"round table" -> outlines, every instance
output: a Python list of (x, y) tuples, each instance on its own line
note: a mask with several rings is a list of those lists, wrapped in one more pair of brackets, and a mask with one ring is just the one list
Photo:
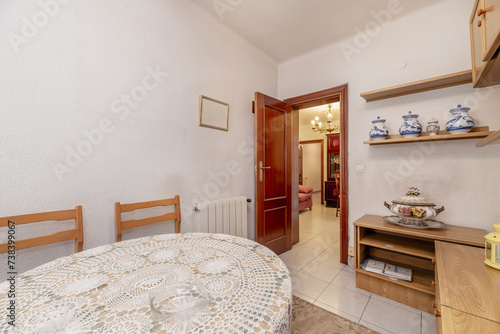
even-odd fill
[[(160, 235), (124, 241), (95, 248), (55, 260), (16, 277), (16, 333), (180, 333), (290, 333), (292, 293), (291, 282), (288, 270), (280, 258), (267, 248), (247, 239), (221, 234), (188, 233)], [(149, 304), (148, 291), (181, 282), (187, 282), (197, 280), (203, 283), (211, 297), (211, 302), (200, 309), (195, 316), (185, 322), (154, 321)], [(7, 298), (10, 282), (0, 283), (0, 305), (4, 311), (11, 299)], [(13, 329), (4, 318), (0, 326), (0, 333), (8, 332)]]

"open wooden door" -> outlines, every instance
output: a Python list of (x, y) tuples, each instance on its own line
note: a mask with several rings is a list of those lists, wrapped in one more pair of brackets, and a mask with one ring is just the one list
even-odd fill
[(255, 92), (255, 196), (256, 200), (255, 207), (255, 233), (257, 242), (269, 248), (278, 255), (292, 248), (292, 233), (291, 228), (292, 198), (291, 194), (292, 184), (292, 161), (291, 157), (292, 113), (291, 105), (271, 97)]

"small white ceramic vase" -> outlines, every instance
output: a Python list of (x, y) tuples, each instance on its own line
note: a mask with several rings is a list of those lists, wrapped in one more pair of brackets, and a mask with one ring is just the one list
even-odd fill
[(422, 126), (419, 122), (417, 118), (418, 118), (418, 115), (413, 114), (410, 110), (407, 115), (403, 116), (404, 122), (402, 126), (400, 127), (399, 131), (402, 137), (404, 138), (408, 138), (417, 137), (421, 134), (422, 130)]
[(380, 119), (379, 115), (376, 120), (372, 121), (373, 125), (372, 129), (370, 130), (369, 135), (371, 140), (383, 140), (387, 138), (388, 134), (388, 130), (385, 125), (385, 119)]
[(439, 121), (434, 118), (432, 118), (432, 119), (428, 121), (428, 125), (427, 125), (426, 129), (430, 136), (436, 135), (437, 133), (440, 129), (440, 127), (438, 123)]

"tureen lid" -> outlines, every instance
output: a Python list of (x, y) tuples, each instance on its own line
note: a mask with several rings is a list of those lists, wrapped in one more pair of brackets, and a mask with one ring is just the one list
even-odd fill
[(450, 109), (450, 112), (465, 111), (467, 111), (471, 109), (468, 107), (462, 107), (462, 105), (457, 105), (457, 108)]
[(429, 202), (424, 198), (419, 196), (420, 194), (419, 190), (414, 187), (409, 188), (409, 190), (406, 194), (406, 195), (396, 200), (391, 201), (396, 204), (410, 205), (421, 206), (434, 206), (437, 204), (430, 202)]
[(384, 122), (387, 120), (383, 119), (380, 119), (380, 116), (378, 116), (377, 119), (372, 121), (372, 123), (375, 123), (373, 124), (378, 123)]
[(412, 114), (412, 113), (410, 110), (407, 115), (402, 116), (405, 120), (409, 118), (418, 118), (419, 115), (417, 114)]
[(439, 121), (437, 119), (433, 118), (429, 120), (428, 123), (438, 123)]

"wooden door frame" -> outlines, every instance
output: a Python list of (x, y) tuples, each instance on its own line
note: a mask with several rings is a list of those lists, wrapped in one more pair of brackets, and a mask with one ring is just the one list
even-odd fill
[[(310, 144), (320, 143), (321, 145), (321, 204), (324, 204), (324, 139), (320, 139), (316, 140), (311, 140), (299, 141), (299, 145)], [(302, 163), (303, 161), (303, 156), (302, 158)]]
[[(298, 110), (308, 107), (331, 103), (338, 97), (340, 100), (340, 148), (341, 158), (340, 169), (341, 175), (340, 202), (341, 206), (340, 213), (340, 239), (341, 243), (340, 252), (340, 262), (347, 265), (348, 253), (348, 202), (348, 161), (347, 157), (348, 151), (348, 84), (346, 84), (316, 92), (286, 99), (284, 101), (292, 105), (292, 147), (295, 147), (295, 155), (292, 151), (292, 158), (293, 166), (298, 166), (298, 138), (299, 134), (298, 129)], [(298, 227), (298, 211), (292, 209), (292, 235), (299, 233), (294, 233), (293, 229)], [(298, 169), (292, 179), (292, 191), (294, 187), (294, 183), (298, 184)]]

